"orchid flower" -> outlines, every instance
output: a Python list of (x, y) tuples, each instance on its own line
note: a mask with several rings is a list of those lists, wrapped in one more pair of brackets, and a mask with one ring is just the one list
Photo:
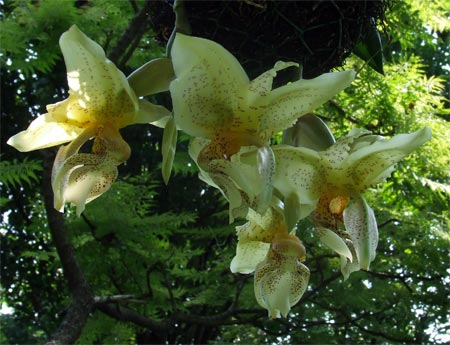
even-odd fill
[(277, 240), (273, 243), (264, 261), (259, 263), (255, 269), (254, 284), (255, 297), (259, 305), (267, 309), (270, 317), (273, 318), (286, 317), (292, 307), (300, 300), (307, 288), (310, 274), (309, 269), (300, 261), (304, 261), (305, 250), (299, 239), (292, 234), (291, 237), (283, 239)]
[[(9, 139), (8, 144), (23, 152), (46, 148), (70, 142), (69, 144), (60, 148), (53, 167), (52, 180), (55, 208), (62, 212), (67, 201), (76, 205), (78, 215), (84, 210), (85, 204), (107, 191), (117, 176), (117, 167), (130, 157), (130, 148), (120, 135), (119, 129), (132, 124), (143, 123), (153, 123), (159, 126), (172, 114), (162, 106), (155, 105), (139, 97), (167, 90), (173, 75), (171, 63), (169, 59), (160, 59), (152, 60), (127, 78), (106, 56), (102, 48), (89, 38), (74, 25), (67, 32), (63, 33), (59, 41), (66, 65), (69, 90), (69, 98), (56, 104), (47, 105), (47, 113), (38, 117), (29, 125), (28, 129), (17, 134)], [(79, 153), (80, 148), (93, 137), (92, 153)], [(148, 80), (152, 76), (154, 83)]]
[[(236, 197), (230, 204), (230, 219), (234, 218), (233, 209), (242, 209), (236, 214), (245, 216), (247, 205), (262, 213), (270, 204), (273, 179), (274, 163), (273, 154), (269, 145), (269, 139), (275, 134), (289, 127), (301, 116), (326, 101), (349, 85), (353, 81), (355, 73), (351, 71), (324, 74), (312, 80), (303, 79), (272, 89), (272, 84), (277, 72), (299, 64), (291, 62), (277, 62), (274, 67), (251, 81), (240, 64), (225, 48), (210, 40), (178, 34), (174, 41), (171, 52), (176, 79), (170, 85), (175, 121), (178, 127), (196, 138), (191, 154), (202, 171), (203, 178), (211, 181), (214, 186), (218, 187), (229, 200)], [(244, 155), (248, 146), (256, 147), (258, 151), (256, 165), (256, 175), (244, 177), (238, 157), (232, 160), (233, 155)], [(241, 182), (249, 179), (255, 180), (250, 187)], [(242, 177), (240, 181), (233, 180), (237, 176)]]
[[(291, 219), (289, 227), (299, 219), (307, 216), (314, 210), (313, 219), (322, 242), (342, 256), (342, 269), (346, 276), (356, 269), (354, 264), (350, 269), (347, 264), (353, 262), (359, 264), (358, 268), (369, 269), (370, 262), (374, 260), (378, 239), (378, 229), (374, 213), (362, 195), (363, 191), (385, 180), (392, 173), (395, 164), (431, 138), (431, 131), (427, 127), (414, 133), (396, 135), (389, 140), (366, 131), (355, 129), (323, 151), (318, 152), (306, 147), (293, 147), (281, 145), (273, 149), (277, 163), (274, 186), (277, 192), (283, 196), (286, 218)], [(346, 231), (341, 230), (342, 225)]]
[(309, 269), (302, 263), (306, 257), (305, 249), (300, 240), (292, 233), (288, 233), (282, 211), (275, 202), (262, 216), (250, 208), (247, 216), (248, 222), (241, 226), (237, 226), (238, 243), (236, 253), (230, 265), (231, 272), (247, 274), (255, 272), (254, 281), (254, 291), (258, 304), (267, 309), (271, 318), (276, 318), (282, 315), (286, 317), (291, 307), (298, 302), (306, 289), (309, 278)]
[(250, 208), (246, 218), (248, 222), (240, 226), (236, 226), (238, 241), (236, 255), (233, 259), (230, 265), (230, 270), (234, 273), (239, 273), (248, 274), (254, 272), (256, 266), (266, 258), (272, 243), (276, 237), (280, 238), (289, 236), (284, 220), (281, 208), (276, 208), (272, 206), (262, 215)]

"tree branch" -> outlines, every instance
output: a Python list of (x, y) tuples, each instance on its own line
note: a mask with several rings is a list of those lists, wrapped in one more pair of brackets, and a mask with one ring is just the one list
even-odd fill
[(170, 327), (170, 324), (167, 322), (157, 322), (134, 311), (125, 307), (123, 307), (117, 304), (113, 305), (106, 303), (100, 303), (96, 305), (99, 310), (113, 318), (114, 318), (120, 321), (124, 321), (134, 323), (134, 324), (151, 330), (155, 332), (167, 331)]
[(124, 56), (125, 52), (128, 58), (132, 55), (132, 50), (130, 53), (130, 45), (132, 45), (134, 50), (137, 46), (137, 44), (132, 42), (139, 42), (149, 26), (148, 19), (148, 11), (152, 5), (152, 1), (145, 1), (142, 8), (135, 16), (130, 22), (127, 28), (122, 35), (118, 40), (116, 45), (109, 54), (109, 59), (113, 61), (117, 65), (119, 69), (123, 69), (124, 65), (127, 61), (127, 59), (120, 59)]
[(136, 298), (134, 295), (130, 295), (124, 294), (126, 295), (122, 295), (102, 296), (95, 296), (94, 299), (94, 303), (96, 304), (115, 303), (119, 302), (136, 303), (143, 304), (147, 302), (145, 300)]
[(48, 340), (47, 344), (73, 344), (79, 337), (86, 322), (94, 302), (91, 290), (77, 261), (74, 248), (71, 242), (65, 226), (63, 214), (54, 209), (53, 202), (53, 195), (51, 183), (51, 174), (54, 157), (55, 156), (48, 151), (43, 152), (44, 158), (44, 174), (42, 182), (42, 193), (44, 198), (45, 208), (47, 213), (48, 223), (53, 242), (60, 259), (65, 278), (66, 278), (73, 299), (62, 322), (57, 330)]

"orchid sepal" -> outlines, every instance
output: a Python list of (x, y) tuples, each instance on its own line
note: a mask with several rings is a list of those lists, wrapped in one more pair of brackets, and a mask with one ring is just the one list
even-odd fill
[(360, 196), (353, 200), (345, 209), (343, 216), (345, 227), (353, 243), (359, 264), (362, 269), (368, 270), (371, 262), (375, 259), (377, 244), (378, 246), (378, 229), (375, 216), (373, 211), (367, 203), (364, 197)]
[(178, 135), (176, 125), (174, 120), (172, 116), (168, 121), (164, 129), (163, 135), (162, 146), (162, 172), (163, 180), (167, 186), (169, 180), (173, 165), (176, 150), (177, 136)]
[(127, 78), (128, 82), (135, 93), (137, 97), (145, 96), (167, 91), (169, 90), (169, 86), (175, 76), (171, 59), (165, 58), (157, 58), (146, 63), (131, 73)]

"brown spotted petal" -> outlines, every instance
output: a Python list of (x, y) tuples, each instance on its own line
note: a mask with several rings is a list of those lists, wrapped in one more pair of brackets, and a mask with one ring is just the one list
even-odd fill
[(345, 210), (343, 215), (345, 227), (349, 235), (354, 247), (356, 253), (356, 257), (362, 269), (368, 270), (370, 264), (375, 258), (378, 241), (378, 229), (374, 213), (362, 196), (359, 196), (353, 200)]
[(310, 273), (308, 268), (295, 257), (282, 255), (273, 250), (270, 250), (267, 258), (256, 267), (254, 279), (254, 290), (256, 299), (259, 305), (268, 310), (269, 317), (272, 318), (286, 317), (292, 306), (298, 302), (307, 288)]
[(298, 220), (305, 218), (315, 209), (323, 187), (324, 182), (320, 172), (320, 156), (318, 152), (310, 149), (293, 147), (285, 145), (278, 145), (273, 148), (276, 164), (274, 183), (275, 190), (283, 197), (285, 216), (289, 230), (293, 229)]
[(201, 162), (202, 153), (210, 147), (211, 141), (200, 138), (195, 138), (191, 143), (189, 147), (189, 153), (191, 157), (197, 164), (200, 172), (198, 177), (208, 184), (220, 190), (229, 203), (230, 217), (230, 224), (236, 217), (245, 217), (249, 207), (257, 210), (263, 212), (268, 208), (272, 195), (272, 188), (274, 173), (274, 158), (272, 150), (268, 147), (241, 147), (239, 151), (228, 159), (221, 159), (215, 158)]
[(265, 138), (269, 138), (274, 134), (287, 128), (292, 126), (299, 117), (306, 114), (327, 101), (351, 84), (355, 77), (355, 72), (352, 70), (337, 72), (325, 73), (313, 79), (301, 79), (275, 89), (268, 95), (267, 106), (258, 118), (260, 126), (260, 130), (264, 135)]
[(248, 210), (247, 218), (248, 222), (240, 226), (236, 226), (236, 230), (238, 238), (238, 242), (235, 256), (230, 265), (230, 270), (234, 273), (242, 273), (246, 274), (254, 271), (257, 265), (265, 259), (273, 241), (278, 236), (288, 236), (287, 230), (281, 212), (274, 208), (270, 208), (262, 215), (251, 209)]
[(348, 279), (351, 273), (359, 271), (361, 267), (359, 262), (357, 258), (357, 255), (355, 249), (351, 240), (347, 239), (345, 239), (345, 243), (346, 245), (349, 249), (352, 255), (353, 259), (354, 260), (351, 260), (347, 257), (343, 255), (340, 255), (340, 260), (341, 272), (344, 278), (344, 281)]
[[(63, 213), (65, 203), (69, 202), (76, 206), (78, 216), (84, 210), (85, 204), (93, 200), (108, 190), (117, 177), (117, 166), (124, 162), (130, 156), (130, 149), (128, 145), (122, 138), (117, 129), (101, 127), (95, 130), (91, 129), (87, 129), (82, 135), (67, 146), (62, 146), (59, 150), (55, 160), (52, 172), (52, 186), (54, 193), (54, 205), (57, 210)], [(95, 135), (94, 142), (92, 148), (92, 153), (78, 153), (81, 146), (89, 139), (91, 135)]]
[(176, 122), (180, 129), (193, 136), (212, 139), (218, 131), (224, 128), (232, 121), (234, 111), (239, 107), (239, 99), (249, 82), (247, 75), (237, 60), (224, 48), (215, 42), (200, 38), (188, 36), (178, 33), (172, 46), (171, 55), (176, 78), (170, 85), (170, 89)]
[(397, 135), (388, 140), (382, 137), (366, 136), (362, 136), (354, 141), (350, 154), (342, 166), (342, 169), (349, 173), (347, 179), (351, 179), (357, 190), (362, 190), (374, 185), (385, 180), (391, 174), (394, 169), (394, 165), (418, 148), (431, 138), (431, 130), (427, 127), (413, 133)]
[(69, 202), (75, 205), (77, 210), (77, 215), (81, 214), (85, 208), (85, 204), (93, 200), (101, 195), (109, 189), (112, 184), (116, 179), (118, 174), (116, 162), (106, 157), (101, 164), (91, 165), (86, 164), (71, 171), (67, 184), (62, 193), (64, 202)]
[(67, 70), (67, 76), (70, 94), (76, 97), (77, 101), (67, 113), (67, 118), (81, 123), (86, 122), (95, 122), (103, 124), (114, 123), (118, 129), (133, 123), (138, 107), (138, 101), (125, 76), (111, 61), (107, 59), (102, 47), (81, 32), (75, 24), (70, 29), (62, 34), (59, 42), (64, 58)]
[(176, 123), (181, 129), (193, 136), (211, 139), (218, 133), (225, 131), (247, 133), (258, 137), (266, 142), (272, 135), (289, 127), (301, 116), (319, 106), (349, 85), (355, 77), (355, 71), (346, 71), (324, 74), (314, 79), (296, 81), (272, 90), (272, 81), (279, 71), (298, 64), (291, 62), (279, 62), (271, 69), (250, 82), (247, 75), (238, 61), (223, 47), (212, 41), (196, 37), (186, 36), (178, 33), (172, 46), (171, 55), (176, 78), (170, 86)]

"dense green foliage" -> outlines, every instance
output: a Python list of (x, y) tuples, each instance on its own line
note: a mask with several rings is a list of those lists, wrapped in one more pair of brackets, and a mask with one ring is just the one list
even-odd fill
[[(428, 125), (433, 131), (433, 140), (401, 162), (387, 183), (364, 194), (376, 213), (380, 231), (379, 249), (370, 271), (355, 272), (344, 282), (339, 270), (339, 258), (316, 241), (309, 219), (299, 223), (298, 232), (307, 249), (307, 264), (311, 271), (310, 287), (287, 319), (270, 320), (254, 299), (252, 276), (234, 275), (228, 269), (235, 252), (236, 240), (234, 225), (228, 225), (227, 205), (221, 194), (198, 180), (195, 165), (186, 153), (190, 137), (180, 135), (172, 176), (167, 187), (162, 181), (160, 165), (162, 130), (149, 125), (131, 126), (121, 131), (132, 149), (132, 157), (119, 168), (120, 178), (109, 191), (88, 205), (80, 218), (69, 208), (65, 214), (66, 224), (82, 270), (96, 297), (120, 296), (121, 300), (110, 304), (127, 308), (149, 322), (145, 325), (134, 317), (121, 321), (99, 309), (93, 311), (78, 342), (82, 344), (105, 343), (241, 343), (250, 344), (273, 343), (443, 343), (450, 329), (449, 303), (450, 285), (450, 134), (449, 113), (450, 67), (448, 63), (450, 36), (449, 0), (433, 1), (427, 7), (419, 0), (391, 2), (382, 34), (385, 60), (384, 77), (356, 57), (348, 58), (346, 67), (358, 70), (358, 77), (351, 87), (317, 110), (338, 138), (357, 126), (385, 136), (414, 131)], [(47, 1), (9, 1), (2, 3), (0, 30), (1, 38), (1, 88), (2, 92), (0, 185), (1, 229), (1, 302), (12, 308), (12, 314), (1, 316), (0, 343), (35, 343), (45, 341), (59, 325), (71, 300), (59, 258), (52, 243), (41, 188), (42, 161), (52, 161), (54, 150), (21, 154), (5, 144), (7, 139), (27, 126), (33, 117), (45, 112), (45, 106), (66, 97), (66, 72), (58, 44), (59, 35), (74, 23), (117, 58), (116, 63), (127, 73), (154, 57), (163, 56), (164, 51), (153, 39), (153, 32), (148, 28), (139, 40), (117, 50), (117, 44), (136, 12), (145, 5), (144, 1), (109, 1), (105, 0), (68, 2)], [(169, 95), (158, 95), (159, 102), (170, 106)]]

